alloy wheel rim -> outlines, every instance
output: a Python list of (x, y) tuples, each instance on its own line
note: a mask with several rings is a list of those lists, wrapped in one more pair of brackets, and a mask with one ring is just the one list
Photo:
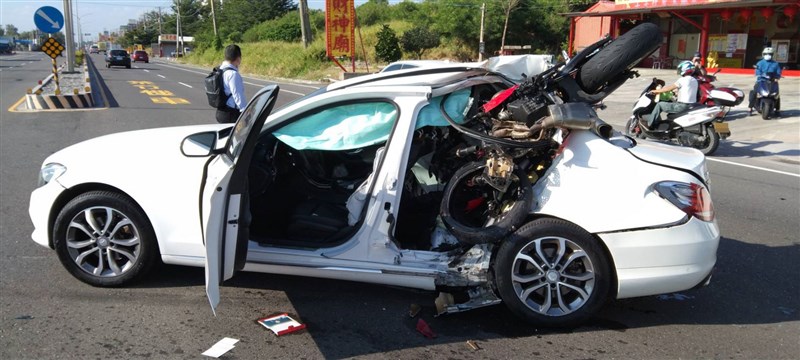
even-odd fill
[(141, 251), (141, 243), (138, 229), (128, 216), (114, 208), (100, 206), (87, 208), (75, 215), (68, 226), (66, 234), (66, 244), (69, 255), (82, 271), (94, 276), (107, 278), (120, 276), (130, 270), (136, 263)]
[(595, 276), (594, 267), (587, 253), (577, 243), (562, 237), (544, 237), (533, 240), (520, 250), (514, 258), (511, 270), (511, 280), (515, 293), (522, 303), (536, 313), (547, 316), (562, 316), (567, 315), (581, 308), (590, 298), (595, 287)]

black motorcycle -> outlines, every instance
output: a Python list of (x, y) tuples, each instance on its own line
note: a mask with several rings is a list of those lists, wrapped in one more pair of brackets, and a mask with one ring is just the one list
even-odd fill
[(779, 76), (774, 71), (760, 76), (757, 81), (754, 90), (751, 91), (751, 96), (755, 96), (755, 108), (761, 115), (764, 120), (770, 119), (773, 115), (777, 116), (780, 106), (780, 101), (778, 80)]

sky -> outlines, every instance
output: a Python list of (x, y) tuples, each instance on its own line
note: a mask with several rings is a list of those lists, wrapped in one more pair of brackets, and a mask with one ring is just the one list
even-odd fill
[[(117, 31), (121, 25), (127, 24), (129, 19), (138, 19), (142, 14), (161, 7), (163, 12), (171, 12), (172, 0), (72, 0), (74, 15), (79, 16), (83, 33), (92, 33), (91, 37), (96, 39), (97, 34), (105, 30), (112, 31)], [(40, 6), (51, 6), (63, 11), (63, 0), (0, 0), (0, 23), (3, 27), (10, 23), (17, 27), (19, 32), (28, 31), (35, 29), (33, 19), (34, 13)], [(325, 0), (307, 0), (310, 8), (315, 9), (323, 9), (325, 5)], [(368, 0), (355, 0), (356, 7)], [(76, 21), (74, 33), (78, 35)], [(401, 0), (390, 0), (390, 3), (395, 3)]]

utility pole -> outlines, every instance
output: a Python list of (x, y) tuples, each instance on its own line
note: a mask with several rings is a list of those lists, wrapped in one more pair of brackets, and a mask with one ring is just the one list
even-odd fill
[(307, 0), (299, 0), (300, 15), (301, 29), (301, 35), (303, 44), (306, 49), (312, 41), (312, 37), (309, 18)]
[(214, 6), (214, 0), (210, 0), (211, 8), (211, 13), (213, 28), (214, 33), (215, 37), (219, 34), (217, 34), (217, 29), (215, 13)]
[(74, 46), (73, 21), (71, 7), (71, 0), (63, 0), (63, 5), (65, 13), (64, 15), (65, 23), (65, 36), (66, 44), (64, 44), (66, 48), (67, 56), (67, 73), (74, 73), (74, 56), (75, 50)]
[(483, 60), (483, 54), (485, 51), (484, 34), (484, 30), (485, 8), (485, 3), (482, 3), (481, 8), (481, 20), (480, 27), (479, 50), (479, 56), (478, 60), (479, 62)]
[(180, 52), (180, 42), (181, 38), (180, 31), (180, 2), (176, 1), (177, 8), (176, 23), (176, 58), (179, 56)]

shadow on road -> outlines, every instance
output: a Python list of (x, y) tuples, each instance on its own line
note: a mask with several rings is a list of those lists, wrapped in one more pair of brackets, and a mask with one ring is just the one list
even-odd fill
[[(713, 279), (708, 287), (668, 295), (619, 300), (610, 303), (593, 319), (583, 326), (572, 330), (558, 330), (533, 327), (519, 320), (501, 305), (436, 318), (433, 303), (436, 293), (352, 282), (254, 273), (241, 273), (226, 284), (228, 293), (235, 292), (234, 298), (263, 298), (264, 303), (270, 302), (268, 296), (273, 291), (284, 292), (325, 358), (340, 358), (373, 354), (440, 343), (462, 343), (468, 340), (481, 340), (535, 336), (546, 341), (549, 334), (590, 332), (608, 330), (623, 332), (629, 329), (673, 325), (740, 325), (780, 323), (800, 320), (799, 303), (800, 283), (789, 279), (800, 272), (800, 241), (788, 246), (772, 247), (722, 237), (718, 253), (718, 261)], [(172, 266), (162, 266), (139, 287), (203, 286), (203, 269)], [(423, 318), (440, 337), (433, 340), (426, 339), (416, 332), (415, 326), (419, 318)], [(407, 315), (410, 304), (422, 304), (423, 310), (415, 319)], [(452, 355), (459, 358), (472, 352), (465, 345), (462, 353)], [(223, 306), (236, 306), (230, 302), (223, 300)], [(268, 309), (275, 312), (287, 309)]]
[[(91, 73), (91, 85), (93, 89), (101, 89), (102, 93), (105, 94), (105, 100), (100, 92), (93, 92), (93, 99), (97, 107), (105, 107), (114, 108), (119, 107), (119, 105), (112, 92), (111, 92), (90, 56), (86, 57), (88, 66)], [(104, 101), (107, 100), (107, 104), (105, 104)]]
[(736, 141), (726, 140), (721, 142), (717, 151), (712, 155), (715, 157), (747, 157), (751, 158), (772, 156), (776, 155), (781, 156), (800, 156), (800, 149), (788, 149), (775, 152), (760, 149), (770, 146), (768, 145), (784, 144), (783, 142), (771, 140), (757, 141)]

